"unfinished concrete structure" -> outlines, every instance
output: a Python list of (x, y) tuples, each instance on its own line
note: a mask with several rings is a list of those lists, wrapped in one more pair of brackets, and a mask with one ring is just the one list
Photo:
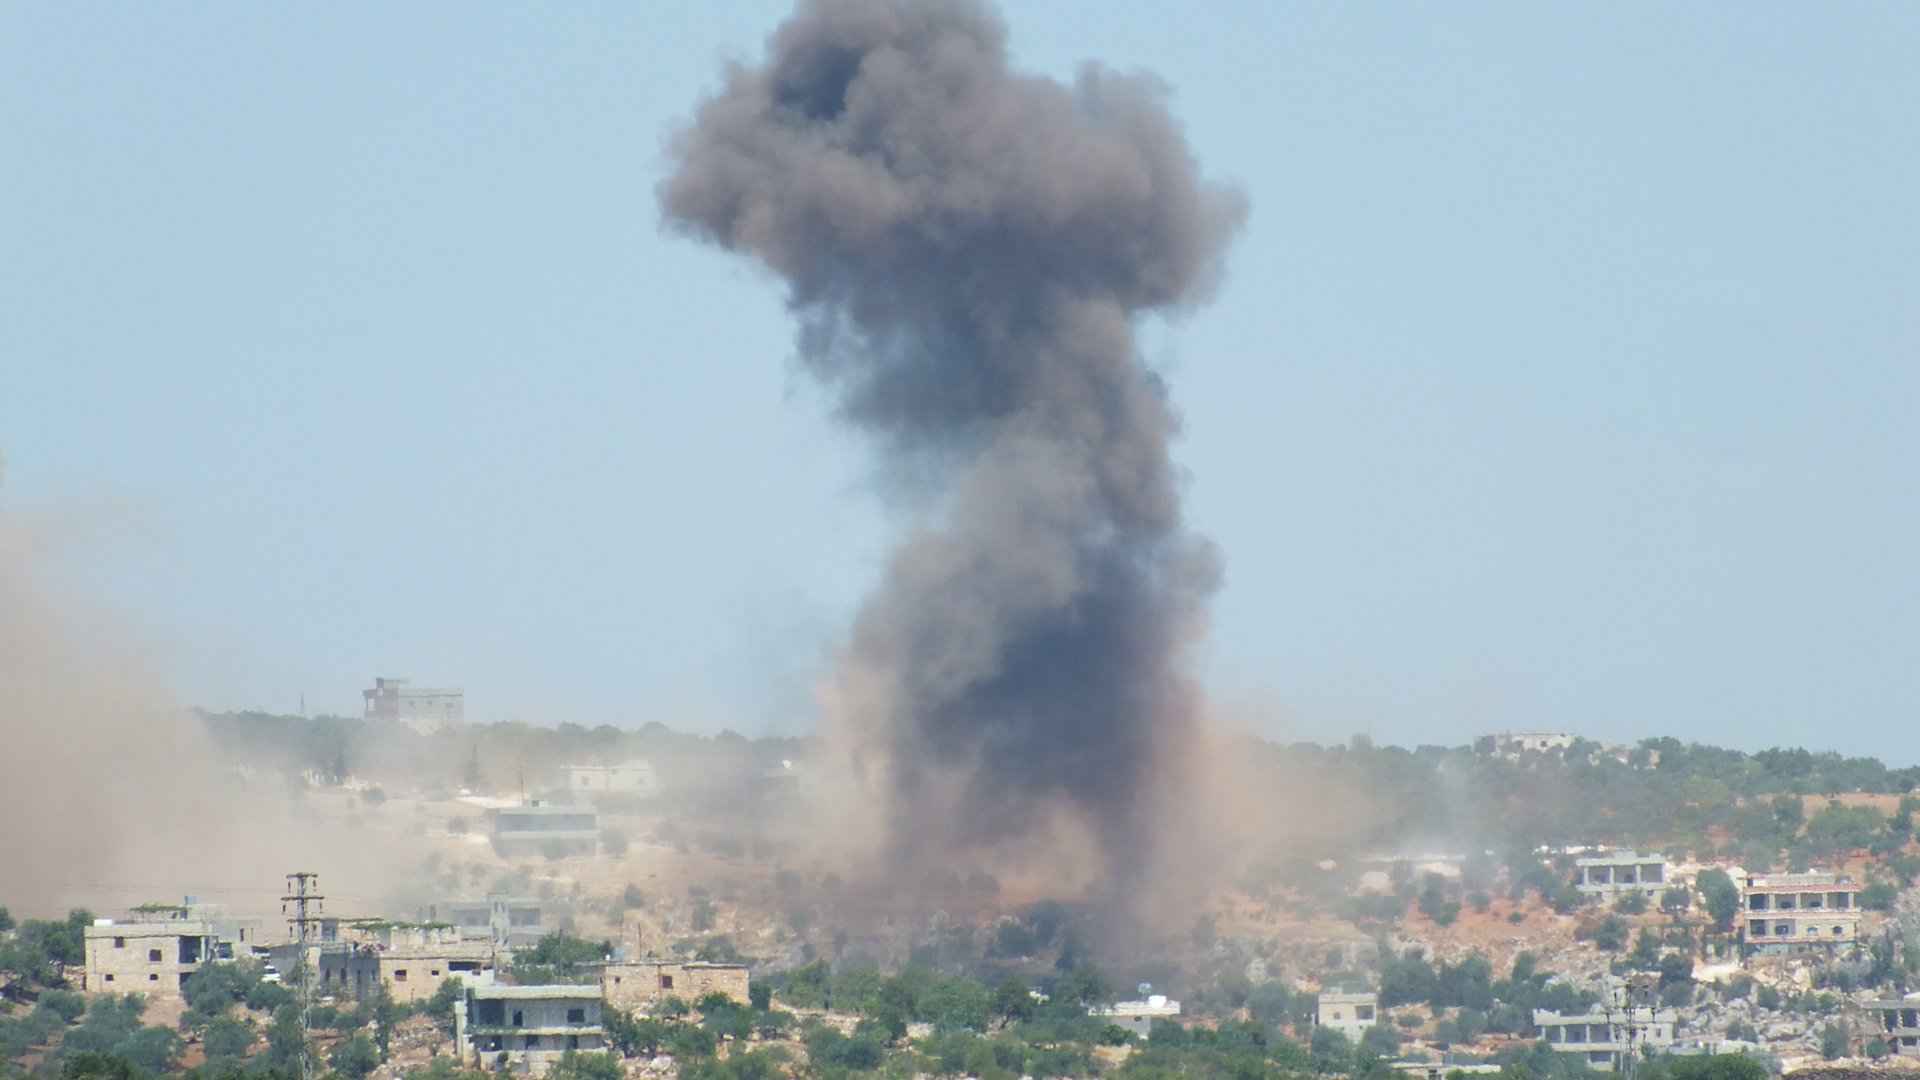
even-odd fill
[(598, 844), (597, 816), (593, 806), (584, 804), (556, 804), (539, 799), (522, 806), (488, 810), (493, 848), (503, 857), (557, 857), (595, 854)]
[(606, 1004), (629, 1011), (646, 1011), (669, 997), (677, 997), (691, 1003), (712, 993), (720, 993), (743, 1005), (749, 1002), (749, 974), (746, 965), (698, 962), (682, 962), (653, 958), (610, 961), (601, 966), (600, 983)]
[(519, 1075), (542, 1076), (569, 1050), (596, 1051), (605, 1048), (601, 987), (573, 985), (515, 986), (476, 986), (455, 1010), (457, 1056), (462, 1064), (480, 1068), (505, 1068)]
[(123, 920), (99, 919), (84, 930), (85, 964), (83, 988), (91, 992), (144, 993), (160, 996), (177, 996), (185, 979), (207, 961), (249, 957), (258, 945), (262, 923), (259, 919), (229, 917), (219, 904), (202, 904), (189, 896), (180, 904), (153, 904), (134, 909)]
[(1583, 894), (1599, 896), (1613, 896), (1628, 892), (1656, 892), (1666, 889), (1672, 878), (1672, 865), (1661, 855), (1644, 855), (1629, 849), (1584, 857), (1577, 859), (1574, 883)]
[(1315, 1020), (1318, 1025), (1336, 1030), (1351, 1040), (1357, 1040), (1378, 1021), (1378, 994), (1371, 991), (1349, 991), (1337, 989), (1323, 989), (1318, 996)]
[(1676, 1010), (1659, 1006), (1657, 976), (1643, 973), (1623, 979), (1609, 979), (1602, 1003), (1582, 1014), (1564, 1015), (1548, 1010), (1533, 1010), (1533, 1020), (1543, 1039), (1557, 1052), (1580, 1055), (1589, 1066), (1615, 1068), (1628, 1058), (1653, 1050), (1664, 1050), (1674, 1046), (1678, 1016)]
[(458, 688), (431, 688), (410, 686), (406, 678), (376, 677), (374, 688), (363, 691), (364, 719), (398, 722), (423, 735), (464, 727), (464, 691)]
[(320, 945), (315, 960), (321, 992), (342, 995), (356, 1001), (365, 1000), (381, 986), (385, 986), (394, 1000), (404, 1004), (432, 997), (448, 979), (457, 979), (469, 986), (492, 985), (496, 967), (496, 950), (490, 938), (466, 939), (451, 925), (384, 924), (356, 929), (352, 941)]
[(101, 920), (84, 929), (86, 964), (84, 988), (91, 992), (118, 993), (144, 993), (161, 997), (178, 997), (184, 980), (215, 955), (215, 940), (210, 925), (194, 919), (152, 923)]
[(649, 796), (657, 793), (657, 774), (651, 763), (643, 759), (630, 759), (615, 765), (564, 765), (567, 790), (578, 793), (604, 793)]
[(1858, 946), (1861, 914), (1857, 898), (1862, 886), (1834, 873), (1811, 871), (1803, 873), (1749, 875), (1744, 884), (1742, 943), (1747, 955), (1841, 950)]
[(437, 916), (452, 924), (464, 938), (485, 938), (499, 948), (513, 949), (534, 945), (549, 932), (544, 920), (544, 902), (534, 898), (521, 898), (495, 893), (482, 900), (465, 900), (446, 902), (435, 909)]
[(1907, 1056), (1920, 1057), (1920, 994), (1901, 999), (1879, 1000), (1868, 1002), (1866, 1007), (1876, 1022), (1876, 1029), (1893, 1052)]

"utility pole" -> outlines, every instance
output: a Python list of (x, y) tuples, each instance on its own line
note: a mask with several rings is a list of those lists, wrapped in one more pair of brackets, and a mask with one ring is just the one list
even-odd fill
[(310, 1012), (312, 1000), (312, 974), (309, 954), (317, 939), (324, 896), (318, 892), (319, 876), (313, 872), (296, 872), (286, 875), (286, 894), (282, 898), (282, 912), (290, 915), (288, 921), (299, 948), (298, 976), (299, 980), (301, 1035), (300, 1072), (301, 1080), (314, 1080), (315, 1070), (310, 1038)]

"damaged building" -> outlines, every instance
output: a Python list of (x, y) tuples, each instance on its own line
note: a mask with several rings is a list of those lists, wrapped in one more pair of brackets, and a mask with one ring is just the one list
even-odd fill
[(602, 991), (598, 985), (493, 986), (475, 987), (455, 1009), (457, 1056), (463, 1065), (542, 1077), (565, 1052), (602, 1050), (605, 1044)]

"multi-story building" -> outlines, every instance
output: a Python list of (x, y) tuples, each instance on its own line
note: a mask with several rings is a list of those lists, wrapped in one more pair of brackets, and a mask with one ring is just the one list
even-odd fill
[(378, 986), (385, 985), (396, 1002), (407, 1003), (432, 997), (447, 979), (458, 979), (470, 986), (491, 985), (495, 970), (495, 946), (489, 938), (467, 939), (454, 926), (386, 924), (356, 929), (352, 941), (319, 945), (315, 959), (321, 992), (338, 994), (364, 1001)]
[(1338, 990), (1323, 990), (1317, 995), (1316, 1024), (1337, 1030), (1350, 1039), (1357, 1040), (1378, 1022), (1378, 995), (1372, 991), (1354, 992)]
[(1666, 888), (1672, 877), (1672, 867), (1662, 855), (1643, 855), (1631, 849), (1576, 859), (1575, 885), (1581, 892), (1589, 895), (1612, 896), (1631, 891), (1655, 892)]
[(643, 759), (631, 759), (615, 765), (571, 765), (563, 767), (567, 777), (567, 787), (570, 791), (582, 793), (607, 793), (649, 796), (657, 793), (657, 775), (651, 763)]
[(464, 726), (464, 691), (458, 688), (431, 688), (410, 686), (406, 678), (376, 677), (374, 688), (363, 691), (365, 703), (364, 718), (368, 720), (388, 720), (404, 724), (418, 733), (427, 735)]
[(1628, 1056), (1674, 1046), (1678, 1018), (1675, 1010), (1659, 1006), (1657, 977), (1648, 975), (1609, 981), (1603, 1003), (1579, 1015), (1564, 1015), (1548, 1010), (1533, 1010), (1533, 1023), (1555, 1051), (1579, 1055), (1591, 1066), (1618, 1067)]
[(85, 989), (92, 992), (119, 993), (144, 993), (162, 997), (178, 997), (186, 978), (215, 956), (215, 939), (207, 923), (195, 920), (175, 920), (164, 922), (119, 922), (100, 920), (83, 931), (86, 959)]
[(218, 904), (202, 904), (189, 896), (180, 905), (154, 904), (132, 910), (126, 920), (100, 919), (83, 931), (86, 967), (83, 987), (92, 992), (146, 993), (158, 996), (177, 996), (185, 979), (207, 961), (249, 956), (258, 943), (261, 920), (228, 917)]
[(548, 933), (542, 901), (532, 898), (516, 898), (501, 894), (490, 894), (485, 900), (453, 901), (440, 905), (436, 910), (438, 916), (453, 924), (463, 937), (488, 939), (499, 948), (519, 948), (534, 945)]
[(625, 1010), (645, 1011), (668, 997), (678, 997), (691, 1003), (716, 991), (744, 1005), (749, 1002), (749, 974), (746, 965), (677, 961), (649, 958), (641, 960), (614, 960), (602, 965), (600, 983), (606, 1003)]
[(505, 1068), (520, 1075), (541, 1076), (568, 1050), (591, 1051), (604, 1049), (603, 1000), (599, 985), (511, 986), (475, 986), (455, 1012), (457, 1052), (463, 1064), (483, 1068)]
[(534, 800), (525, 805), (490, 810), (493, 848), (504, 857), (591, 855), (595, 853), (598, 844), (597, 815), (592, 805), (551, 803), (544, 800)]
[(1857, 900), (1861, 885), (1832, 873), (1811, 871), (1800, 873), (1748, 875), (1744, 884), (1744, 923), (1742, 927), (1743, 947), (1748, 955), (1847, 949), (1858, 945), (1861, 913)]
[(1878, 1022), (1882, 1036), (1893, 1052), (1908, 1056), (1920, 1056), (1920, 994), (1901, 999), (1870, 1001), (1867, 1006)]

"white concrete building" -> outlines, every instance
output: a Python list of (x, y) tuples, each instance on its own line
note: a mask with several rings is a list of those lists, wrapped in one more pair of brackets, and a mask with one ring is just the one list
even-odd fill
[(564, 767), (567, 788), (573, 792), (631, 794), (641, 796), (649, 796), (657, 793), (657, 775), (651, 763), (643, 759), (631, 759), (615, 765), (569, 765)]
[(1153, 994), (1142, 1000), (1117, 1002), (1109, 1006), (1090, 1009), (1090, 1015), (1107, 1021), (1140, 1037), (1148, 1037), (1154, 1022), (1179, 1016), (1181, 1012), (1180, 1002), (1169, 999), (1163, 995)]
[(1373, 992), (1348, 992), (1337, 990), (1322, 990), (1318, 996), (1316, 1012), (1316, 1024), (1339, 1031), (1351, 1040), (1358, 1040), (1367, 1030), (1378, 1022), (1378, 994)]

